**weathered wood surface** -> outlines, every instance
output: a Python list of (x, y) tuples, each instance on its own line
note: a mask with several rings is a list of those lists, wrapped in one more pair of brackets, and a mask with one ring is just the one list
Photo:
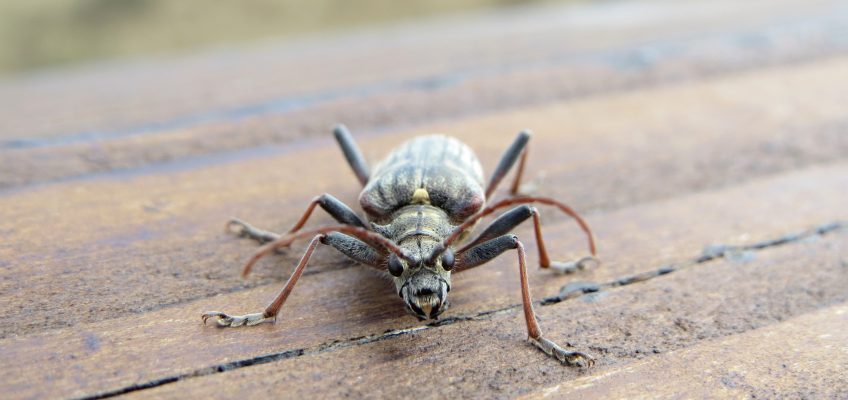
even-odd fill
[[(842, 308), (825, 308), (848, 301), (845, 224), (848, 219), (848, 72), (843, 28), (848, 12), (840, 2), (747, 2), (743, 4), (649, 2), (576, 7), (561, 15), (542, 8), (441, 23), (441, 31), (400, 30), (395, 39), (368, 45), (373, 32), (338, 41), (330, 38), (253, 50), (38, 77), (0, 85), (5, 143), (0, 150), (0, 294), (0, 391), (14, 398), (211, 395), (215, 397), (325, 396), (512, 397), (604, 390), (617, 397), (731, 395), (841, 397), (848, 389), (837, 373), (846, 361), (818, 347), (841, 339), (806, 340), (847, 326)], [(456, 277), (449, 309), (439, 324), (423, 325), (406, 315), (389, 282), (321, 248), (275, 324), (229, 331), (200, 325), (199, 312), (213, 309), (242, 312), (259, 310), (280, 288), (303, 246), (265, 260), (248, 281), (238, 278), (238, 268), (256, 246), (225, 234), (222, 222), (235, 215), (279, 231), (293, 222), (313, 196), (328, 191), (356, 208), (357, 185), (325, 128), (338, 121), (347, 121), (372, 161), (408, 137), (436, 131), (456, 135), (476, 149), (488, 170), (519, 129), (533, 128), (527, 189), (564, 199), (583, 212), (597, 232), (603, 267), (564, 278), (532, 268), (530, 280), (543, 327), (554, 338), (596, 354), (599, 363), (590, 371), (561, 367), (524, 343), (514, 254)], [(543, 223), (551, 251), (560, 260), (584, 255), (585, 245), (573, 222), (546, 209)], [(782, 375), (743, 356), (777, 363), (782, 353), (768, 351), (768, 344), (794, 346), (799, 362)], [(675, 382), (698, 382), (690, 392), (676, 392), (656, 378), (663, 361), (678, 367)], [(740, 350), (710, 372), (690, 366), (723, 345)], [(601, 292), (564, 300), (555, 296), (574, 281), (599, 284)], [(290, 98), (308, 103), (304, 108), (271, 107), (245, 117), (231, 112)], [(434, 57), (453, 31), (469, 34), (445, 45), (461, 57)], [(274, 73), (276, 65), (305, 73), (296, 81)], [(638, 14), (631, 22), (605, 22), (615, 12)], [(773, 335), (791, 333), (797, 321), (809, 321), (809, 329), (777, 340)], [(507, 26), (523, 33), (492, 45)], [(578, 33), (594, 40), (562, 42), (557, 36)], [(535, 256), (530, 228), (517, 229)], [(458, 72), (465, 74), (457, 83), (438, 83)], [(630, 57), (651, 55), (638, 69)], [(233, 76), (250, 75), (239, 89)], [(833, 363), (815, 372), (809, 363)], [(112, 133), (105, 136), (77, 134), (83, 131)], [(40, 110), (57, 118), (35, 119)], [(326, 53), (313, 48), (331, 42)], [(58, 113), (74, 103), (76, 112)], [(232, 83), (211, 90), (216, 81)]]
[(661, 1), (621, 2), (517, 12), (513, 10), (468, 19), (403, 29), (365, 32), (344, 40), (316, 40), (238, 52), (224, 52), (119, 69), (104, 67), (84, 70), (67, 77), (49, 75), (0, 86), (0, 154), (0, 187), (14, 187), (34, 182), (58, 180), (224, 152), (228, 157), (239, 157), (247, 149), (322, 135), (335, 121), (343, 121), (362, 132), (395, 131), (400, 127), (565, 99), (775, 65), (808, 61), (848, 50), (842, 28), (848, 24), (848, 6), (837, 0), (779, 0), (692, 2)]
[[(848, 398), (844, 375), (848, 365), (848, 352), (844, 351), (848, 339), (848, 304), (843, 303), (828, 308), (749, 332), (710, 341), (682, 350), (655, 357), (601, 374), (579, 378), (567, 383), (543, 389), (523, 397), (527, 399), (558, 398), (629, 398), (633, 393), (647, 391), (653, 396), (692, 398), (727, 397), (743, 398), (747, 397), (766, 398), (786, 397), (801, 398)], [(664, 379), (653, 379), (659, 375)]]
[[(278, 393), (295, 398), (309, 397), (320, 384), (322, 395), (332, 397), (360, 396), (429, 398), (510, 396), (587, 375), (602, 376), (626, 367), (627, 363), (715, 338), (765, 326), (817, 308), (847, 301), (848, 274), (844, 258), (848, 236), (842, 231), (833, 238), (756, 253), (752, 260), (705, 263), (658, 279), (616, 290), (606, 291), (547, 307), (539, 307), (539, 318), (550, 336), (601, 356), (600, 364), (590, 373), (548, 362), (545, 356), (523, 341), (526, 336), (519, 306), (501, 314), (479, 316), (476, 321), (464, 321), (372, 343), (306, 355), (228, 373), (210, 375), (157, 388), (137, 395), (172, 397), (189, 392), (199, 395), (270, 397)], [(815, 348), (808, 353), (804, 373), (816, 376), (818, 363), (835, 363), (820, 370), (824, 375), (816, 381), (783, 382), (778, 374), (756, 390), (770, 389), (787, 396), (801, 390), (843, 397), (848, 390), (844, 385), (845, 357)], [(674, 394), (642, 388), (626, 391), (620, 398), (632, 397), (627, 393), (664, 397)], [(682, 384), (702, 378), (696, 371), (705, 366), (691, 364)], [(848, 322), (843, 314), (831, 326), (844, 327)], [(724, 385), (716, 381), (712, 392), (719, 397)], [(805, 348), (821, 345), (818, 341), (804, 341)], [(722, 359), (703, 357), (721, 365)], [(651, 379), (663, 381), (664, 375), (654, 375)], [(774, 349), (773, 358), (785, 350)], [(518, 293), (514, 293), (513, 301), (518, 302)]]
[[(309, 275), (299, 284), (278, 323), (245, 330), (220, 330), (199, 324), (199, 313), (205, 310), (237, 307), (246, 311), (258, 309), (274, 295), (280, 284), (224, 295), (140, 315), (0, 341), (1, 352), (27, 366), (24, 374), (20, 368), (4, 371), (3, 380), (14, 385), (15, 392), (58, 395), (69, 390), (75, 395), (107, 392), (168, 378), (207, 373), (233, 362), (258, 359), (266, 355), (318, 351), (338, 340), (347, 345), (357, 344), (357, 338), (420, 325), (405, 314), (390, 285), (363, 268), (349, 268), (338, 272)], [(813, 170), (724, 190), (627, 208), (590, 217), (604, 243), (604, 267), (571, 278), (559, 277), (538, 270), (533, 273), (530, 281), (537, 299), (556, 295), (562, 285), (574, 280), (607, 283), (672, 264), (684, 266), (697, 261), (704, 247), (718, 244), (739, 245), (773, 239), (848, 218), (845, 211), (834, 215), (831, 211), (844, 202), (848, 176), (848, 165)], [(451, 297), (453, 304), (445, 318), (467, 318), (515, 305), (519, 301), (514, 259), (508, 256), (470, 273), (457, 275)], [(806, 300), (816, 306), (843, 300), (848, 282), (848, 270), (822, 267), (820, 274), (792, 281), (798, 291), (815, 287), (816, 293)], [(547, 225), (546, 236), (568, 248), (581, 247), (573, 226), (567, 222)], [(492, 324), (492, 335), (512, 339), (515, 351), (523, 348), (520, 321)], [(765, 311), (782, 320), (804, 310), (782, 309), (787, 292), (775, 289), (771, 294), (778, 305)], [(603, 347), (580, 334), (563, 336), (567, 341), (595, 349)], [(784, 211), (808, 197), (812, 187), (832, 189), (819, 191), (805, 206), (790, 213)], [(36, 375), (55, 383), (51, 386), (31, 386), (26, 383)], [(757, 279), (740, 279), (741, 291), (752, 290)], [(723, 274), (694, 280), (713, 285)], [(707, 295), (717, 302), (725, 301), (726, 293)], [(565, 325), (573, 323), (570, 311), (561, 314)], [(471, 322), (459, 322), (457, 330), (470, 329)], [(766, 289), (784, 280), (775, 280), (764, 283)], [(550, 326), (549, 331), (562, 332), (567, 328)], [(479, 355), (475, 352), (461, 356), (473, 360)], [(705, 301), (703, 294), (691, 300), (697, 303)], [(661, 296), (652, 300), (662, 304), (668, 300)], [(543, 323), (551, 315), (542, 308)], [(623, 334), (619, 331), (602, 331), (612, 336)], [(792, 265), (808, 270), (804, 261)], [(668, 318), (657, 315), (656, 324)], [(657, 338), (662, 336), (646, 333), (646, 337)], [(711, 270), (708, 263), (698, 268)], [(627, 310), (613, 307), (614, 313)], [(759, 294), (752, 299), (765, 301)], [(411, 368), (418, 367), (412, 358)], [(599, 329), (610, 324), (599, 323)]]
[[(7, 299), (0, 306), (0, 332), (5, 335), (109, 318), (230, 291), (271, 279), (242, 281), (235, 270), (255, 247), (233, 239), (223, 231), (223, 221), (235, 215), (280, 231), (295, 221), (312, 196), (328, 191), (356, 207), (357, 183), (330, 138), (290, 147), (283, 154), (178, 171), (169, 169), (36, 187), (0, 197), (0, 228), (15, 238), (0, 244), (0, 253), (8, 262), (2, 287)], [(455, 133), (478, 151), (489, 169), (523, 124), (532, 123), (535, 129), (527, 177), (541, 180), (544, 194), (562, 198), (584, 212), (621, 206), (729, 184), (817, 163), (836, 160), (848, 153), (848, 138), (841, 127), (848, 126), (843, 104), (847, 104), (848, 59), (834, 59), (819, 63), (618, 95), (482, 117), (428, 127), (395, 136), (367, 137), (361, 143), (367, 153), (378, 156), (414, 133), (438, 131)], [(320, 256), (313, 271), (342, 268), (346, 264), (341, 257)], [(73, 304), (76, 312), (56, 319), (55, 304)], [(276, 270), (259, 269), (259, 276), (285, 276), (290, 267)], [(300, 255), (291, 251), (279, 264), (292, 265)], [(57, 273), (63, 277), (62, 290), (55, 290)], [(121, 280), (127, 285), (119, 290), (108, 290)], [(754, 91), (774, 100), (765, 103)], [(499, 132), (496, 136), (474, 132)], [(329, 161), (315, 165), (315, 158)]]

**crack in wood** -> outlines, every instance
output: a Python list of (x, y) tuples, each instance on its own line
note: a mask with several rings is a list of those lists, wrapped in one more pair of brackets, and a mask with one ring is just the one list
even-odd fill
[(664, 275), (680, 270), (719, 259), (739, 259), (742, 254), (761, 250), (801, 241), (810, 238), (821, 236), (834, 231), (842, 229), (848, 226), (848, 222), (838, 221), (820, 225), (813, 228), (745, 245), (709, 245), (704, 248), (700, 256), (690, 261), (662, 266), (656, 269), (628, 276), (600, 284), (588, 282), (573, 282), (564, 286), (556, 296), (552, 296), (541, 300), (539, 304), (544, 305), (554, 304), (586, 294), (646, 281)]
[[(85, 400), (103, 399), (160, 386), (186, 379), (211, 375), (236, 369), (304, 356), (318, 354), (373, 343), (423, 331), (462, 322), (487, 320), (500, 315), (508, 314), (521, 308), (521, 304), (513, 304), (498, 309), (482, 311), (474, 314), (452, 316), (420, 326), (388, 330), (383, 333), (330, 341), (313, 347), (286, 350), (201, 368), (187, 373), (165, 377), (81, 398)], [(558, 294), (535, 302), (539, 306), (553, 305), (588, 294), (644, 282), (674, 272), (721, 259), (733, 259), (740, 253), (761, 251), (817, 237), (848, 228), (848, 221), (835, 221), (816, 226), (806, 230), (744, 245), (710, 245), (705, 247), (700, 256), (688, 261), (662, 266), (656, 269), (613, 280), (605, 283), (573, 282), (564, 286)]]

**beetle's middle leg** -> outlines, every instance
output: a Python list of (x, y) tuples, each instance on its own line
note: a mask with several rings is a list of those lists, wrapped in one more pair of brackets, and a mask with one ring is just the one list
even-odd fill
[(584, 353), (567, 351), (552, 341), (544, 337), (536, 318), (529, 289), (526, 268), (526, 259), (524, 247), (515, 235), (502, 235), (475, 245), (457, 253), (457, 262), (455, 267), (457, 271), (471, 268), (488, 262), (508, 250), (517, 249), (518, 256), (523, 308), (529, 341), (545, 353), (565, 364), (576, 366), (593, 366), (594, 358)]
[(495, 220), (475, 239), (463, 247), (457, 252), (461, 253), (479, 244), (493, 239), (508, 233), (532, 216), (534, 224), (535, 234), (539, 256), (539, 261), (541, 268), (551, 268), (557, 271), (565, 273), (569, 273), (584, 269), (598, 262), (596, 258), (590, 256), (584, 257), (576, 261), (564, 262), (552, 261), (548, 254), (542, 234), (540, 217), (537, 209), (526, 204), (514, 208), (500, 216)]
[[(285, 234), (291, 234), (296, 232), (302, 228), (311, 216), (316, 206), (320, 206), (324, 210), (337, 221), (341, 223), (359, 227), (366, 228), (365, 222), (357, 216), (353, 210), (341, 201), (329, 194), (326, 193), (313, 199), (301, 217)], [(228, 229), (237, 228), (237, 235), (255, 240), (261, 244), (275, 240), (283, 236), (277, 233), (266, 231), (255, 227), (239, 219), (235, 218), (229, 221), (227, 225)]]
[(385, 263), (386, 256), (365, 243), (353, 237), (337, 232), (330, 232), (326, 234), (318, 234), (313, 238), (291, 276), (282, 290), (263, 312), (240, 315), (231, 315), (217, 311), (206, 312), (202, 316), (204, 324), (210, 318), (214, 318), (219, 327), (231, 327), (256, 325), (262, 323), (275, 321), (280, 310), (302, 274), (314, 251), (319, 243), (331, 246), (356, 261), (380, 269)]

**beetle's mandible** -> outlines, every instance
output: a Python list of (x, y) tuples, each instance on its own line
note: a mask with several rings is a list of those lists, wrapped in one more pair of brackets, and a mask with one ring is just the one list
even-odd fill
[[(541, 267), (571, 272), (597, 262), (593, 234), (583, 219), (566, 204), (551, 198), (517, 195), (527, 155), (528, 132), (521, 132), (505, 152), (488, 182), (484, 182), (482, 167), (469, 146), (451, 137), (436, 135), (415, 138), (401, 145), (371, 171), (347, 129), (340, 124), (333, 132), (346, 158), (364, 189), (358, 199), (368, 218), (362, 219), (349, 207), (329, 194), (318, 196), (309, 205), (297, 223), (284, 235), (258, 229), (238, 219), (229, 221), (227, 229), (237, 228), (239, 234), (264, 244), (244, 266), (244, 276), (260, 258), (301, 238), (313, 238), (282, 291), (263, 312), (237, 316), (215, 311), (202, 314), (203, 321), (213, 317), (219, 327), (231, 327), (273, 322), (306, 266), (318, 244), (330, 245), (353, 260), (390, 274), (409, 312), (420, 320), (435, 319), (447, 309), (452, 274), (464, 271), (488, 262), (509, 250), (516, 250), (525, 319), (530, 342), (547, 354), (568, 365), (591, 366), (594, 362), (592, 357), (581, 352), (568, 351), (544, 337), (535, 317), (526, 276), (525, 250), (521, 241), (509, 231), (532, 217)], [(571, 262), (550, 261), (543, 240), (539, 214), (531, 203), (553, 206), (575, 219), (587, 237), (590, 256)], [(486, 202), (517, 161), (518, 167), (508, 198), (486, 206)], [(318, 205), (341, 224), (301, 230)], [(516, 206), (498, 217), (473, 240), (467, 240), (478, 220), (508, 206)]]

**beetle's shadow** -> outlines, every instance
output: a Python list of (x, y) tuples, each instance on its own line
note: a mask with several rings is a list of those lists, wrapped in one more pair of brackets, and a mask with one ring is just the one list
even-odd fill
[[(415, 321), (405, 310), (403, 302), (397, 294), (394, 282), (385, 274), (363, 265), (354, 265), (345, 274), (346, 281), (342, 287), (342, 291), (336, 295), (349, 299), (344, 313), (354, 317), (356, 322), (365, 326), (372, 325), (388, 326), (392, 328), (404, 327)], [(337, 275), (334, 271), (327, 275)]]

